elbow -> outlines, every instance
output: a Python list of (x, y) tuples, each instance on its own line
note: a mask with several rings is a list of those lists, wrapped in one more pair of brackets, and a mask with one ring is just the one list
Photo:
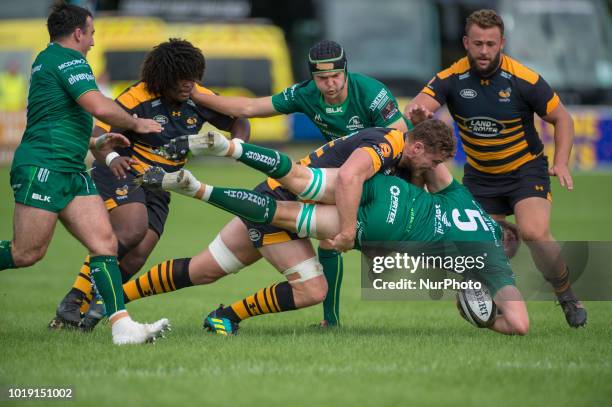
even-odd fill
[(109, 115), (109, 110), (104, 104), (98, 103), (97, 103), (93, 105), (89, 111), (94, 117), (105, 120), (104, 119)]

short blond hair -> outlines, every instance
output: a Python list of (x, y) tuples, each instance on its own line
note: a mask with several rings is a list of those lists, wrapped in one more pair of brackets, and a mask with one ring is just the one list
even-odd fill
[(495, 10), (489, 9), (481, 9), (474, 12), (468, 16), (466, 20), (465, 31), (466, 36), (472, 25), (476, 25), (484, 29), (495, 27), (499, 28), (503, 38), (504, 32), (504, 24), (503, 20), (499, 14)]

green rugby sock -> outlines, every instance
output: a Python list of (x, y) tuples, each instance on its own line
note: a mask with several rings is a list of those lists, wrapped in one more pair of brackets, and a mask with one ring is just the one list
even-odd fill
[(202, 199), (213, 205), (247, 220), (256, 223), (266, 224), (271, 222), (276, 211), (276, 200), (266, 195), (250, 190), (235, 188), (230, 188), (214, 187), (207, 185), (203, 188), (205, 189)]
[(10, 269), (15, 267), (11, 251), (11, 241), (0, 240), (0, 270)]
[(106, 309), (106, 316), (109, 317), (118, 311), (125, 310), (125, 308), (120, 270), (115, 256), (91, 256), (90, 263), (91, 275), (95, 281), (95, 285), (104, 301)]
[(340, 288), (342, 283), (343, 271), (343, 260), (340, 254), (335, 250), (331, 250), (323, 249), (319, 247), (318, 252), (319, 260), (323, 267), (323, 271), (328, 284), (328, 290), (327, 295), (323, 303), (324, 319), (331, 325), (340, 325), (339, 313), (340, 297)]
[(275, 150), (247, 143), (239, 143), (242, 150), (241, 154), (237, 151), (239, 155), (236, 159), (252, 168), (264, 173), (273, 178), (281, 178), (288, 174), (292, 166), (292, 161), (287, 155)]

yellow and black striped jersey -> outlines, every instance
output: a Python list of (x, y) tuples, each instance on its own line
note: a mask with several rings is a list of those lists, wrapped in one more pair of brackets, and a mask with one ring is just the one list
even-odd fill
[(375, 172), (379, 172), (388, 175), (396, 175), (399, 162), (401, 159), (405, 143), (405, 134), (393, 128), (386, 128), (376, 127), (362, 130), (337, 139), (333, 140), (322, 146), (300, 161), (300, 164), (316, 168), (340, 168), (355, 150), (362, 149), (370, 155)]
[[(236, 119), (197, 105), (190, 99), (183, 103), (175, 105), (170, 103), (160, 96), (148, 92), (144, 83), (141, 81), (126, 89), (115, 101), (130, 114), (135, 114), (140, 118), (147, 118), (155, 120), (162, 125), (163, 131), (158, 134), (139, 134), (135, 132), (112, 127), (99, 121), (95, 124), (107, 131), (122, 133), (129, 138), (132, 145), (128, 148), (116, 150), (123, 156), (130, 156), (143, 164), (142, 168), (135, 167), (138, 172), (151, 165), (160, 165), (167, 171), (175, 171), (179, 169), (185, 164), (186, 160), (169, 160), (153, 153), (153, 149), (165, 145), (172, 139), (180, 136), (198, 133), (205, 122), (209, 122), (216, 127), (223, 130), (229, 130)], [(197, 90), (203, 93), (212, 94), (213, 92), (203, 86), (196, 85)]]
[(502, 55), (500, 68), (491, 76), (482, 79), (471, 67), (467, 57), (462, 58), (446, 69), (440, 72), (425, 86), (421, 92), (431, 96), (442, 105), (446, 103), (450, 112), (458, 127), (463, 147), (467, 157), (467, 164), (479, 171), (492, 174), (503, 174), (514, 170), (541, 155), (543, 151), (543, 145), (534, 125), (534, 113), (544, 117), (557, 107), (560, 101), (546, 81), (538, 74), (506, 55)]

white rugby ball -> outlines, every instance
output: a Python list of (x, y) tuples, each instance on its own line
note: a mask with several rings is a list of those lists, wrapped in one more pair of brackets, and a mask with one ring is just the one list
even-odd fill
[(481, 288), (477, 289), (473, 288), (462, 289), (457, 292), (457, 307), (462, 317), (475, 326), (481, 328), (489, 327), (494, 323), (497, 313), (497, 309), (488, 289), (484, 284), (481, 284)]

